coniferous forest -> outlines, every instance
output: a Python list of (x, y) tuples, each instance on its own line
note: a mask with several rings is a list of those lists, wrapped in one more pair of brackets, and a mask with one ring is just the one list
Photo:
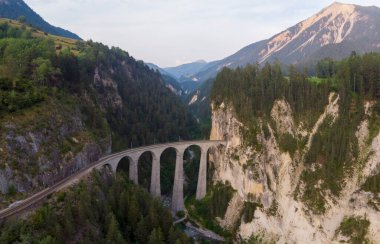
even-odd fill
[(0, 238), (0, 243), (110, 243), (148, 243), (152, 244), (167, 243), (191, 243), (187, 236), (173, 225), (173, 220), (170, 212), (162, 206), (160, 201), (151, 197), (148, 192), (133, 184), (122, 174), (115, 176), (106, 171), (101, 172), (93, 172), (87, 181), (83, 181), (72, 188), (51, 197), (46, 204), (39, 208), (25, 220), (12, 220), (2, 227)]
[(235, 109), (240, 119), (245, 122), (252, 120), (255, 116), (268, 114), (273, 106), (274, 101), (280, 99), (285, 99), (291, 106), (295, 114), (303, 114), (309, 112), (322, 112), (328, 101), (327, 99), (330, 92), (335, 92), (339, 93), (345, 102), (349, 103), (353, 100), (357, 100), (359, 103), (365, 100), (375, 100), (380, 99), (380, 78), (379, 65), (380, 54), (367, 54), (363, 56), (358, 56), (354, 52), (350, 58), (337, 62), (327, 59), (318, 62), (317, 69), (317, 76), (310, 77), (306, 69), (300, 72), (292, 65), (285, 73), (278, 62), (273, 64), (266, 63), (263, 67), (256, 65), (250, 65), (244, 68), (238, 68), (235, 70), (224, 68), (218, 75), (215, 81), (211, 95), (211, 99), (218, 105), (222, 102), (231, 102)]

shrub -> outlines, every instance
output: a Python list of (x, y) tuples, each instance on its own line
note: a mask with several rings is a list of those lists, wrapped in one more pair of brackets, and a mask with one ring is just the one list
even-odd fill
[(17, 190), (15, 186), (13, 185), (9, 185), (8, 188), (8, 195), (10, 196), (14, 196), (17, 192)]
[(370, 222), (366, 217), (356, 216), (358, 217), (351, 216), (353, 217), (345, 217), (337, 231), (337, 235), (339, 233), (346, 237), (350, 237), (350, 242), (354, 244), (368, 243), (369, 241), (366, 237), (370, 223)]
[(185, 213), (184, 211), (178, 211), (176, 214), (177, 217), (181, 219), (182, 218), (184, 218), (186, 214)]
[(380, 193), (380, 172), (379, 174), (369, 177), (363, 185), (362, 188), (364, 191), (371, 192), (377, 194), (375, 193)]
[(287, 133), (281, 135), (279, 139), (279, 146), (281, 150), (285, 152), (289, 152), (291, 154), (289, 155), (294, 155), (297, 149), (297, 141), (291, 134)]
[(252, 202), (246, 202), (245, 201), (244, 206), (242, 213), (244, 222), (247, 223), (252, 222), (253, 218), (254, 218), (254, 214), (256, 210), (258, 207), (262, 207), (262, 204), (260, 204)]

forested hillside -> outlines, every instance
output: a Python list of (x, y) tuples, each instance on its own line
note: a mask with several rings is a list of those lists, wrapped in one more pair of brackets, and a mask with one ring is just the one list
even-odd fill
[(142, 62), (138, 62), (126, 52), (114, 47), (110, 48), (100, 43), (76, 41), (44, 34), (37, 30), (16, 22), (7, 21), (0, 24), (0, 146), (0, 189), (4, 196), (0, 205), (9, 204), (9, 199), (20, 198), (25, 194), (49, 185), (66, 176), (89, 163), (110, 152), (154, 143), (194, 138), (199, 135), (197, 123), (175, 95), (166, 87), (159, 73), (151, 70)]
[(211, 122), (211, 113), (210, 94), (213, 84), (214, 80), (208, 80), (199, 86), (196, 90), (192, 92), (186, 97), (185, 102), (188, 106), (188, 108), (197, 120), (201, 128), (202, 135), (208, 136), (210, 132)]
[(48, 203), (38, 209), (25, 220), (10, 220), (1, 226), (0, 243), (116, 243), (147, 243), (151, 244), (170, 243), (192, 243), (185, 234), (174, 226), (171, 214), (157, 199), (153, 199), (147, 192), (129, 182), (127, 178), (122, 175), (115, 176), (105, 172), (93, 172), (91, 177), (66, 191), (58, 193), (49, 199)]

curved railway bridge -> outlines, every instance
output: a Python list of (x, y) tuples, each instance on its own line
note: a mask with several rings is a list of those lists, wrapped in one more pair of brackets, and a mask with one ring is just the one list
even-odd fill
[(102, 158), (52, 186), (41, 191), (24, 200), (12, 205), (6, 209), (0, 211), (0, 219), (4, 219), (18, 214), (22, 212), (44, 200), (48, 196), (71, 185), (90, 173), (93, 169), (101, 169), (108, 166), (115, 173), (121, 163), (123, 158), (127, 158), (129, 162), (129, 178), (136, 184), (138, 184), (138, 166), (139, 158), (145, 153), (150, 153), (152, 158), (152, 169), (151, 174), (150, 193), (156, 197), (161, 197), (160, 170), (160, 158), (162, 153), (166, 150), (170, 148), (174, 149), (176, 153), (176, 160), (174, 181), (171, 210), (174, 212), (184, 210), (183, 187), (184, 180), (183, 159), (185, 150), (192, 146), (196, 146), (200, 148), (201, 153), (196, 196), (197, 199), (201, 199), (206, 195), (207, 175), (207, 154), (210, 148), (217, 148), (222, 145), (226, 146), (226, 141), (205, 141), (184, 141), (171, 143), (159, 144), (130, 149), (120, 152), (112, 154)]

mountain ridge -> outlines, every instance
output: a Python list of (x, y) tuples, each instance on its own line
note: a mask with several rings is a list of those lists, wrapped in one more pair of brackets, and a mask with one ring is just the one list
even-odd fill
[[(277, 34), (267, 39), (256, 42), (244, 47), (235, 53), (225, 58), (215, 65), (194, 75), (201, 81), (206, 81), (207, 79), (214, 78), (219, 71), (224, 67), (235, 68), (258, 62), (263, 63), (267, 62), (272, 63), (276, 60), (285, 65), (296, 64), (327, 57), (335, 59), (341, 59), (350, 55), (353, 50), (361, 54), (373, 51), (380, 51), (380, 8), (373, 6), (366, 7), (352, 4), (344, 4), (335, 2), (320, 11), (316, 14)], [(330, 50), (338, 50), (332, 53)]]
[(179, 93), (187, 95), (191, 93), (203, 84), (196, 76), (196, 73), (204, 71), (211, 67), (219, 62), (218, 60), (216, 61), (208, 62), (201, 59), (190, 63), (188, 63), (177, 66), (162, 68), (152, 63), (146, 63), (149, 67), (160, 72), (164, 79), (165, 83), (166, 83), (176, 89), (175, 93), (179, 94)]
[(165, 71), (171, 74), (176, 78), (179, 79), (183, 76), (187, 76), (192, 75), (199, 72), (204, 67), (208, 64), (205, 60), (199, 60), (192, 62), (183, 64), (178, 66), (172, 67), (163, 68)]
[(0, 17), (16, 20), (21, 16), (23, 16), (26, 18), (26, 22), (36, 27), (40, 28), (44, 31), (51, 34), (78, 40), (82, 39), (76, 34), (62, 28), (54, 26), (50, 24), (46, 21), (37, 13), (31, 8), (22, 0), (11, 0), (13, 1), (5, 0), (0, 0)]

